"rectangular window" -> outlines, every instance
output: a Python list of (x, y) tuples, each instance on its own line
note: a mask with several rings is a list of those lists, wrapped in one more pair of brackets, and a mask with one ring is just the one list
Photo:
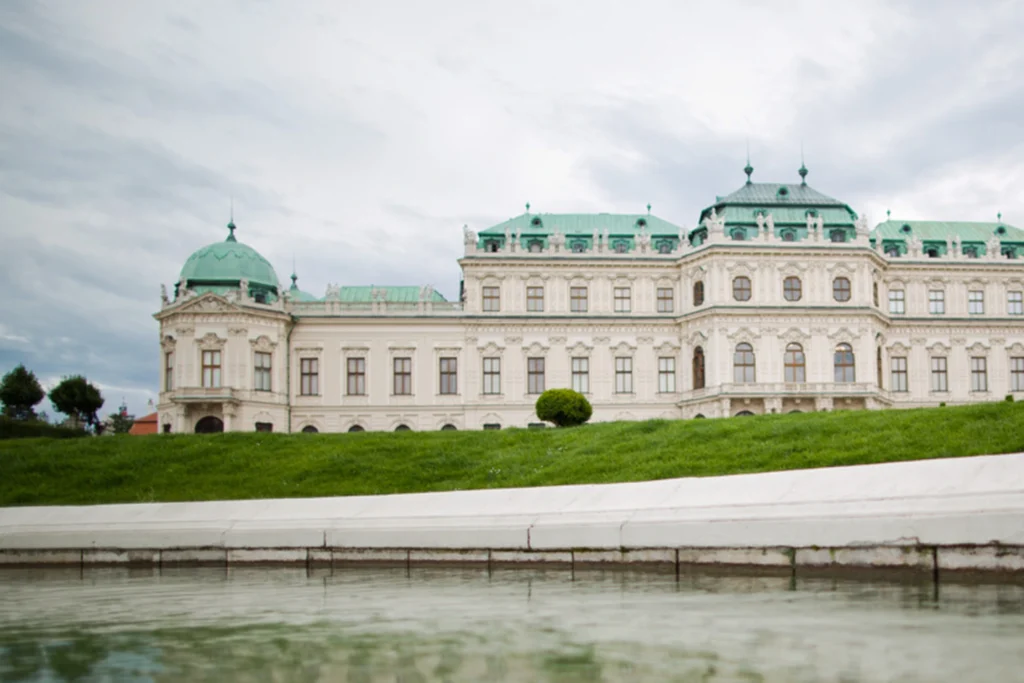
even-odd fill
[(496, 395), (501, 393), (501, 358), (483, 358), (483, 394)]
[(933, 357), (931, 360), (931, 391), (936, 392), (948, 392), (947, 362), (947, 358), (943, 357)]
[(908, 392), (907, 357), (891, 357), (891, 390), (895, 392)]
[(174, 366), (174, 352), (167, 352), (165, 355), (165, 367), (164, 390), (169, 391), (173, 390), (174, 386), (173, 376)]
[(588, 292), (587, 287), (570, 287), (570, 312), (587, 312), (588, 308)]
[(585, 357), (575, 357), (571, 359), (572, 382), (572, 389), (580, 393), (585, 394), (589, 393), (589, 359)]
[(971, 392), (988, 392), (987, 381), (987, 359), (984, 357), (970, 357), (971, 375)]
[(616, 287), (614, 290), (614, 312), (631, 312), (631, 288), (627, 287)]
[(1011, 391), (1016, 392), (1024, 392), (1024, 357), (1012, 357), (1010, 360), (1010, 379)]
[(632, 358), (626, 357), (617, 357), (615, 360), (615, 389), (616, 393), (633, 393), (632, 370)]
[(440, 394), (446, 394), (453, 395), (458, 393), (457, 384), (457, 358), (448, 357), (446, 358), (441, 358), (439, 362), (440, 364), (439, 370), (440, 374)]
[(1018, 291), (1008, 291), (1007, 306), (1007, 313), (1010, 315), (1024, 315), (1024, 292)]
[(255, 373), (254, 380), (254, 389), (257, 391), (271, 391), (271, 369), (272, 357), (271, 353), (263, 352), (256, 352), (254, 362)]
[(984, 295), (983, 291), (977, 290), (968, 291), (968, 312), (971, 314), (984, 314)]
[(657, 312), (662, 313), (670, 313), (674, 311), (674, 290), (671, 288), (657, 288), (656, 296), (657, 300)]
[(945, 302), (944, 291), (940, 290), (929, 290), (929, 310), (930, 314), (945, 314)]
[(889, 293), (889, 310), (890, 314), (901, 314), (905, 313), (905, 290), (891, 290)]
[(273, 432), (273, 424), (265, 422), (255, 422), (255, 431), (258, 432), (270, 433)]
[(304, 358), (300, 360), (300, 395), (308, 396), (319, 395), (318, 376), (318, 358)]
[(221, 352), (214, 350), (204, 350), (202, 353), (202, 386), (208, 388), (220, 388), (221, 384)]
[(366, 394), (365, 373), (366, 375), (366, 362), (365, 358), (348, 358), (346, 365), (346, 394), (352, 396), (360, 396)]
[(482, 309), (486, 312), (496, 312), (500, 311), (500, 287), (489, 286), (489, 287), (482, 287)]
[(676, 389), (675, 357), (661, 357), (658, 359), (659, 375), (659, 393), (674, 393)]
[(530, 312), (544, 312), (544, 287), (527, 287), (527, 310)]
[(528, 358), (528, 381), (527, 394), (542, 394), (545, 390), (545, 358)]
[(393, 395), (411, 395), (411, 358), (393, 358)]

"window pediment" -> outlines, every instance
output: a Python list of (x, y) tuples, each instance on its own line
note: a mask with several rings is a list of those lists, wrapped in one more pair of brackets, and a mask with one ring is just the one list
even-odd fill
[(610, 349), (616, 356), (632, 356), (635, 354), (637, 347), (625, 341), (622, 341), (614, 346), (610, 347)]
[(505, 350), (505, 346), (499, 346), (496, 342), (491, 341), (482, 346), (478, 346), (478, 352), (483, 356), (501, 356)]
[(666, 341), (653, 349), (661, 356), (672, 356), (678, 354), (682, 348), (677, 344), (676, 344), (671, 341)]
[(859, 332), (855, 332), (846, 327), (841, 327), (827, 336), (828, 338), (834, 342), (851, 342), (852, 340), (859, 339), (861, 335)]
[(891, 354), (900, 355), (907, 355), (910, 351), (910, 347), (906, 346), (901, 342), (897, 341), (885, 349)]
[(745, 342), (750, 343), (760, 338), (760, 332), (756, 333), (747, 327), (742, 327), (727, 335), (728, 339), (733, 342)]
[(349, 345), (345, 346), (342, 346), (341, 350), (344, 358), (357, 357), (364, 357), (368, 355), (370, 351), (370, 347), (363, 345)]
[(788, 343), (794, 343), (792, 342), (802, 343), (810, 340), (812, 335), (796, 327), (791, 327), (781, 334), (779, 338)]
[(212, 332), (206, 334), (196, 342), (202, 350), (217, 350), (222, 349), (225, 345), (227, 340)]
[(930, 354), (935, 355), (943, 355), (947, 354), (951, 351), (951, 347), (939, 341), (927, 347), (926, 347)]
[(687, 341), (691, 347), (700, 346), (706, 345), (708, 340), (708, 336), (704, 333), (700, 331), (696, 331), (695, 333), (691, 334)]
[(1016, 342), (1007, 348), (1008, 351), (1014, 355), (1024, 355), (1024, 345), (1020, 342)]
[(273, 341), (266, 335), (260, 335), (258, 338), (249, 340), (250, 343), (254, 350), (264, 352), (269, 352), (276, 348), (277, 343)]
[(589, 357), (593, 350), (593, 346), (590, 346), (581, 341), (579, 341), (567, 348), (568, 354), (572, 357)]
[(966, 348), (966, 350), (973, 355), (987, 355), (991, 349), (982, 342), (979, 341)]
[(161, 347), (164, 352), (169, 352), (174, 350), (176, 345), (176, 341), (174, 337), (170, 335), (165, 335), (161, 341)]
[(530, 344), (522, 348), (523, 352), (525, 356), (536, 357), (545, 356), (550, 348), (542, 344), (539, 342), (535, 341)]

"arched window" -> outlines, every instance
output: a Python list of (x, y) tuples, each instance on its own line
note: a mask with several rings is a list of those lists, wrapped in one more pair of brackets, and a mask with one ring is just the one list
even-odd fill
[(704, 302), (704, 285), (702, 281), (696, 281), (693, 286), (693, 306), (701, 306)]
[(789, 276), (784, 279), (783, 287), (784, 298), (788, 301), (800, 301), (802, 294), (802, 284), (800, 278), (793, 276)]
[(852, 348), (849, 344), (843, 343), (836, 346), (834, 357), (834, 378), (836, 383), (851, 383), (855, 381), (855, 360)]
[(404, 424), (399, 424), (395, 429), (394, 431), (398, 432), (411, 431), (410, 427)]
[(938, 258), (940, 254), (938, 248), (930, 247), (925, 250), (925, 254), (930, 258)]
[(457, 427), (454, 425), (449, 423), (447, 424), (446, 424), (441, 427), (441, 431), (456, 431)]
[(301, 431), (303, 433), (318, 433), (318, 429), (314, 426), (312, 425), (308, 425), (304, 427), (303, 427)]
[(736, 346), (734, 354), (734, 379), (735, 383), (751, 383), (755, 382), (755, 360), (753, 348), (749, 343), (741, 343)]
[(791, 343), (787, 345), (784, 357), (784, 362), (785, 382), (790, 383), (802, 383), (806, 381), (805, 372), (805, 356), (801, 345), (797, 343)]
[(744, 410), (737, 413), (736, 414), (737, 417), (753, 416), (754, 414), (753, 412), (746, 410)]
[(613, 251), (616, 253), (626, 253), (629, 247), (628, 243), (624, 240), (618, 240), (613, 243)]
[(499, 251), (500, 246), (498, 241), (494, 240), (487, 240), (484, 244), (484, 248), (486, 252), (495, 253)]
[(841, 243), (846, 242), (846, 232), (841, 229), (835, 229), (830, 232), (830, 238), (831, 242), (836, 243)]
[(877, 282), (873, 282), (873, 302), (876, 307), (880, 307), (879, 294), (879, 287)]
[(693, 382), (693, 386), (694, 390), (703, 389), (705, 386), (705, 364), (704, 353), (702, 347), (698, 346), (694, 349), (692, 362)]
[(738, 301), (746, 301), (750, 300), (752, 292), (751, 279), (745, 276), (734, 277), (733, 288), (734, 299)]
[(879, 389), (883, 388), (882, 358), (882, 348), (879, 346), (876, 351), (876, 368), (877, 372), (876, 383)]
[(573, 241), (570, 246), (572, 253), (584, 253), (586, 250), (586, 244), (581, 241)]
[(730, 234), (732, 240), (737, 241), (744, 241), (746, 238), (746, 232), (741, 228), (737, 228), (732, 230)]
[(796, 233), (792, 230), (784, 230), (781, 234), (783, 241), (788, 242), (794, 242), (796, 239)]
[(348, 430), (349, 433), (354, 433), (363, 432), (366, 430), (361, 426), (357, 424), (356, 425), (352, 425)]
[(528, 244), (528, 251), (531, 253), (540, 253), (543, 248), (543, 244), (541, 240), (531, 240)]
[(663, 240), (658, 243), (657, 249), (660, 254), (670, 254), (673, 249), (673, 243), (668, 240)]
[(833, 282), (833, 296), (836, 301), (841, 302), (849, 301), (851, 297), (851, 284), (849, 279), (845, 277), (836, 277)]

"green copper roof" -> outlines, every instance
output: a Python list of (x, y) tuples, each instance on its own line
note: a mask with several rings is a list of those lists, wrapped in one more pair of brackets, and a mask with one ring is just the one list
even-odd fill
[[(879, 224), (872, 232), (872, 238), (880, 237), (884, 240), (905, 240), (913, 236), (923, 241), (945, 242), (948, 238), (957, 237), (963, 242), (986, 242), (994, 236), (1005, 242), (1024, 242), (1024, 230), (999, 222), (969, 222), (888, 220)], [(904, 226), (910, 227), (908, 232)]]
[[(373, 285), (369, 286), (348, 286), (340, 287), (339, 300), (346, 303), (372, 303), (371, 292), (374, 290), (386, 290), (386, 301), (393, 303), (414, 303), (420, 300), (421, 287), (415, 286), (384, 286)], [(446, 300), (439, 292), (433, 291), (429, 301), (436, 302), (445, 302)]]
[(771, 214), (776, 226), (786, 224), (806, 227), (808, 215), (820, 216), (826, 226), (846, 225), (852, 226), (858, 215), (845, 203), (827, 196), (804, 184), (758, 183), (750, 182), (725, 197), (717, 197), (715, 204), (703, 210), (700, 217), (701, 221), (710, 214), (712, 209), (725, 218), (726, 225), (756, 225), (757, 213)]
[(269, 262), (254, 249), (235, 240), (233, 222), (229, 226), (230, 233), (226, 241), (213, 243), (198, 250), (191, 255), (183, 266), (179, 279), (185, 281), (188, 288), (196, 290), (198, 286), (231, 285), (237, 287), (241, 279), (247, 279), (251, 285), (259, 285), (265, 288), (276, 290), (279, 284), (275, 271)]
[(829, 206), (846, 207), (844, 203), (821, 193), (807, 185), (796, 183), (791, 184), (777, 183), (756, 183), (752, 182), (743, 186), (729, 195), (717, 198), (716, 204), (744, 204), (772, 206)]
[(512, 233), (520, 232), (524, 236), (550, 236), (556, 228), (564, 235), (582, 235), (591, 236), (595, 232), (603, 232), (607, 229), (610, 235), (635, 235), (645, 226), (651, 236), (662, 235), (678, 236), (680, 227), (651, 214), (549, 214), (525, 213), (482, 231), (480, 235), (503, 235), (507, 229)]

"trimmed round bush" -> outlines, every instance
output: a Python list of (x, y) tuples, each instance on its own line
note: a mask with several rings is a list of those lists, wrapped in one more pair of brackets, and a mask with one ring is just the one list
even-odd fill
[(553, 423), (559, 427), (565, 427), (581, 425), (588, 421), (593, 411), (591, 405), (584, 395), (570, 389), (551, 389), (542, 393), (536, 402), (535, 409), (537, 415), (540, 420)]

